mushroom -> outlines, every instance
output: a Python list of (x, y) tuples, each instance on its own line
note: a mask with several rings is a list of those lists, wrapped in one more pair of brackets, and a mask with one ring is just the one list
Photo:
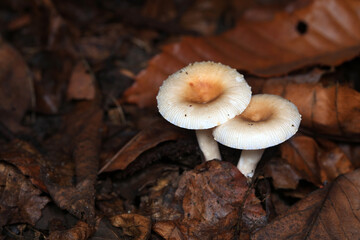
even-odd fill
[(236, 70), (222, 64), (209, 61), (207, 62), (196, 62), (187, 66), (168, 77), (163, 83), (159, 90), (157, 97), (158, 108), (160, 113), (166, 120), (175, 125), (183, 128), (196, 130), (197, 139), (201, 150), (206, 160), (222, 159), (217, 144), (212, 135), (210, 129), (223, 123), (243, 112), (250, 101), (251, 95), (251, 89), (244, 79), (243, 75), (239, 74)]
[(253, 96), (248, 106), (243, 113), (230, 120), (214, 129), (213, 134), (215, 140), (226, 146), (243, 150), (237, 167), (247, 178), (252, 178), (258, 162), (260, 160), (265, 148), (277, 145), (285, 141), (294, 135), (297, 131), (300, 125), (301, 117), (296, 106), (288, 100), (276, 95), (263, 94)]

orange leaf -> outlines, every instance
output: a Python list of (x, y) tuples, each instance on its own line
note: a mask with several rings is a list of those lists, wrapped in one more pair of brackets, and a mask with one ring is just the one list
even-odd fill
[[(274, 94), (279, 95), (293, 102), (298, 108), (302, 116), (301, 127), (310, 128), (318, 133), (329, 134), (337, 136), (343, 136), (360, 137), (360, 93), (349, 87), (336, 84), (335, 85), (325, 86), (321, 82), (313, 83), (297, 83), (289, 78), (259, 79), (247, 79), (252, 88), (253, 94), (262, 93)], [(308, 77), (304, 75), (304, 79)]]
[(100, 169), (99, 173), (112, 171), (119, 170), (123, 170), (141, 154), (147, 150), (148, 150), (163, 142), (178, 139), (181, 134), (178, 129), (166, 123), (164, 123), (160, 120), (149, 127), (141, 131), (136, 135), (124, 146)]
[(320, 140), (316, 141), (312, 138), (305, 136), (296, 136), (280, 145), (282, 159), (273, 159), (266, 164), (265, 171), (265, 175), (272, 177), (274, 185), (277, 188), (295, 189), (300, 179), (306, 180), (320, 187), (324, 182), (333, 180), (340, 175), (352, 171), (354, 168), (351, 162), (346, 155), (335, 143), (325, 140)]
[(155, 97), (159, 87), (164, 79), (170, 74), (191, 62), (203, 60), (211, 60), (223, 63), (259, 76), (271, 76), (285, 74), (293, 70), (306, 66), (319, 64), (335, 66), (358, 55), (360, 51), (360, 2), (355, 0), (312, 0), (308, 5), (290, 12), (277, 12), (270, 21), (264, 21), (245, 19), (239, 20), (235, 28), (218, 36), (208, 37), (185, 37), (179, 42), (167, 45), (163, 48), (163, 52), (151, 59), (147, 68), (137, 75), (136, 82), (125, 94), (125, 98), (128, 102), (135, 103), (142, 107), (155, 106)]

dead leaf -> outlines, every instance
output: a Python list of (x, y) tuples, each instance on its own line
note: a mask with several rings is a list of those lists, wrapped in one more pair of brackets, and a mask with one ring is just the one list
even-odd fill
[(34, 92), (33, 85), (29, 70), (21, 55), (11, 46), (0, 39), (0, 121), (8, 128), (15, 133), (23, 128), (19, 124), (23, 117), (26, 111), (30, 110), (34, 105)]
[(316, 141), (315, 139), (305, 136), (297, 135), (280, 145), (281, 155), (282, 159), (271, 159), (265, 166), (265, 176), (272, 177), (274, 186), (277, 188), (296, 189), (300, 179), (302, 179), (312, 183), (317, 186), (321, 186), (324, 182), (333, 181), (338, 176), (352, 171), (354, 168), (351, 162), (343, 151), (334, 143), (324, 139)]
[[(111, 222), (106, 218), (102, 218), (94, 234), (90, 239), (91, 240), (117, 240), (115, 239), (122, 240), (127, 239), (123, 232), (120, 228), (115, 228), (117, 227), (112, 226)], [(131, 239), (130, 236), (129, 239)]]
[(0, 155), (0, 159), (12, 164), (18, 168), (25, 176), (29, 176), (32, 183), (43, 191), (47, 193), (47, 189), (42, 180), (40, 176), (40, 167), (43, 163), (43, 156), (39, 153), (37, 149), (29, 143), (18, 139), (15, 139), (9, 143), (5, 145), (1, 146)]
[(167, 141), (174, 140), (178, 139), (181, 135), (178, 129), (168, 124), (163, 122), (163, 120), (159, 120), (137, 134), (110, 159), (104, 165), (100, 170), (99, 173), (112, 171), (119, 170), (123, 170), (132, 162), (142, 153), (152, 148), (160, 143)]
[(276, 218), (265, 227), (254, 234), (251, 239), (343, 239), (356, 239), (360, 234), (360, 214), (359, 210), (360, 188), (360, 169), (354, 171), (340, 176), (336, 180), (325, 187), (314, 192), (294, 205), (284, 214)]
[(51, 232), (49, 236), (49, 240), (75, 240), (73, 239), (80, 240), (85, 240), (89, 238), (95, 231), (95, 228), (82, 221), (78, 221), (76, 225), (73, 227), (69, 229), (61, 231), (60, 230)]
[(276, 13), (271, 20), (260, 21), (245, 19), (239, 20), (235, 28), (219, 36), (198, 38), (194, 37), (185, 37), (179, 42), (167, 45), (163, 48), (163, 52), (156, 56), (148, 62), (148, 67), (137, 75), (135, 84), (125, 92), (124, 97), (126, 101), (137, 104), (141, 107), (155, 106), (155, 97), (163, 80), (180, 68), (192, 62), (204, 60), (211, 60), (225, 64), (237, 69), (240, 69), (259, 76), (271, 76), (285, 74), (296, 69), (317, 64), (335, 66), (358, 55), (360, 51), (360, 31), (358, 27), (360, 20), (359, 10), (360, 6), (359, 2), (355, 0), (313, 0), (307, 5), (289, 12), (285, 11)]
[(177, 239), (208, 239), (212, 238), (223, 239), (230, 239), (237, 235), (236, 228), (237, 225), (241, 226), (239, 230), (245, 232), (262, 226), (266, 220), (265, 213), (255, 196), (254, 191), (248, 188), (247, 181), (245, 177), (241, 174), (235, 166), (226, 161), (208, 161), (198, 166), (193, 170), (185, 173), (180, 180), (178, 189), (175, 194), (175, 201), (179, 202), (183, 210), (183, 214), (182, 218), (172, 221), (160, 221), (155, 223), (153, 230), (166, 239), (172, 239), (175, 235), (180, 237)]
[(48, 197), (41, 196), (41, 191), (33, 186), (30, 181), (15, 168), (12, 166), (4, 163), (0, 163), (0, 228), (6, 224), (10, 224), (24, 222), (34, 225), (41, 216), (41, 211), (49, 201)]
[[(102, 111), (96, 102), (90, 101), (78, 103), (74, 109), (64, 117), (63, 125), (58, 133), (51, 137), (44, 143), (44, 147), (47, 151), (45, 164), (41, 169), (43, 180), (50, 194), (57, 205), (66, 210), (80, 219), (85, 221), (93, 226), (95, 219), (95, 190), (94, 186), (96, 181), (99, 161), (98, 157), (101, 139), (102, 115)], [(76, 176), (75, 181), (74, 185), (74, 176)]]
[(134, 240), (145, 240), (149, 238), (151, 231), (151, 220), (147, 217), (137, 214), (133, 214), (129, 213), (131, 214), (125, 214), (117, 215), (113, 217), (109, 218), (113, 226), (122, 228), (123, 232), (127, 235), (133, 237)]
[[(323, 73), (319, 72), (316, 73), (312, 72), (307, 75), (300, 75), (301, 82), (293, 76), (291, 77), (263, 79), (255, 78), (248, 79), (248, 82), (252, 87), (253, 94), (263, 93), (280, 95), (294, 103), (298, 108), (302, 116), (301, 126), (321, 134), (334, 136), (351, 137), (356, 141), (356, 139), (360, 140), (360, 93), (353, 89), (347, 86), (336, 83), (329, 86), (315, 80), (320, 80)], [(310, 80), (312, 82), (305, 82)]]
[(70, 80), (67, 91), (67, 98), (71, 100), (73, 99), (80, 100), (90, 100), (94, 99), (95, 95), (96, 89), (94, 85), (95, 84), (95, 80), (93, 76), (90, 71), (89, 67), (85, 65), (85, 61), (79, 61), (75, 66), (71, 75)]

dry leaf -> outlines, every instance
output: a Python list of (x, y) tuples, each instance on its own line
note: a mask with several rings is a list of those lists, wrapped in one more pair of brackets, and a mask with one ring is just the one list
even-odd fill
[(356, 0), (311, 0), (307, 5), (289, 12), (285, 11), (276, 13), (271, 20), (260, 21), (244, 19), (238, 21), (235, 28), (219, 36), (198, 38), (194, 37), (185, 37), (179, 42), (165, 46), (162, 53), (150, 60), (148, 67), (137, 75), (135, 84), (128, 89), (124, 97), (128, 102), (135, 103), (141, 107), (150, 106), (155, 106), (155, 97), (162, 82), (170, 74), (191, 62), (203, 60), (210, 60), (221, 62), (234, 68), (243, 70), (256, 75), (265, 76), (271, 76), (285, 74), (293, 70), (303, 67), (317, 64), (335, 66), (358, 55), (360, 51), (360, 2)]
[(296, 189), (297, 186), (300, 179), (306, 180), (320, 187), (325, 182), (334, 180), (338, 176), (352, 171), (354, 168), (351, 162), (343, 151), (335, 144), (326, 140), (321, 140), (315, 141), (313, 138), (305, 136), (298, 135), (280, 145), (281, 155), (282, 159), (271, 159), (265, 166), (265, 176), (272, 177), (274, 186), (277, 188)]
[(43, 191), (47, 192), (47, 189), (42, 180), (40, 176), (40, 167), (44, 161), (43, 156), (39, 153), (37, 149), (29, 143), (16, 139), (6, 145), (1, 146), (0, 155), (0, 159), (12, 164), (18, 168), (25, 176), (29, 176), (32, 183)]
[(47, 160), (41, 170), (45, 185), (53, 199), (62, 209), (65, 209), (80, 219), (85, 221), (91, 225), (95, 222), (95, 205), (94, 200), (95, 190), (94, 186), (96, 181), (99, 163), (98, 154), (101, 140), (102, 112), (96, 102), (82, 102), (77, 104), (72, 111), (65, 116), (63, 124), (59, 132), (51, 137), (44, 143), (44, 147), (48, 151), (45, 157)]
[(30, 76), (30, 72), (25, 62), (20, 54), (11, 46), (0, 39), (0, 121), (12, 131), (16, 132), (21, 129), (19, 124), (25, 113), (27, 111), (34, 106), (34, 93), (32, 80)]
[(151, 220), (147, 217), (137, 214), (121, 214), (110, 218), (111, 223), (116, 227), (121, 227), (124, 233), (129, 236), (133, 237), (134, 240), (145, 240), (149, 238), (151, 231)]
[(298, 83), (299, 80), (293, 77), (266, 79), (251, 78), (247, 81), (252, 87), (253, 94), (262, 93), (274, 94), (279, 95), (293, 102), (298, 108), (302, 116), (301, 126), (310, 129), (319, 133), (335, 136), (352, 137), (353, 140), (360, 139), (360, 93), (350, 87), (337, 84), (326, 86), (320, 82), (316, 82), (310, 83), (305, 81), (313, 81), (321, 78), (322, 72), (314, 73), (313, 72), (308, 75), (301, 75), (299, 76), (303, 83)]
[(360, 171), (359, 169), (345, 175), (340, 176), (336, 180), (325, 187), (314, 192), (294, 205), (284, 214), (276, 218), (265, 227), (254, 234), (252, 239), (318, 239), (356, 239), (360, 234), (360, 201)]
[(49, 201), (48, 197), (41, 196), (41, 191), (33, 186), (30, 181), (15, 168), (12, 166), (4, 163), (0, 163), (0, 228), (7, 224), (20, 223), (25, 222), (34, 225), (41, 216), (41, 211)]
[(179, 239), (208, 239), (212, 238), (221, 239), (231, 239), (237, 234), (236, 227), (241, 221), (241, 231), (244, 232), (255, 229), (263, 225), (266, 221), (265, 213), (252, 190), (248, 188), (247, 181), (245, 177), (241, 174), (235, 166), (227, 162), (212, 160), (199, 165), (193, 170), (185, 173), (180, 180), (178, 189), (175, 194), (175, 201), (179, 202), (183, 210), (183, 218), (172, 221), (160, 221), (155, 223), (153, 230), (166, 239), (172, 239), (173, 235), (179, 236)]
[(161, 120), (159, 120), (149, 126), (145, 129), (141, 131), (136, 135), (124, 146), (109, 160), (105, 164), (100, 170), (99, 173), (112, 171), (119, 170), (123, 170), (132, 162), (142, 153), (152, 148), (160, 143), (167, 141), (174, 140), (178, 139), (181, 135), (178, 129), (166, 123)]
[(49, 240), (75, 240), (73, 239), (80, 240), (85, 240), (89, 238), (94, 232), (95, 230), (93, 226), (91, 226), (84, 222), (80, 221), (78, 221), (76, 225), (73, 227), (69, 229), (61, 231), (55, 231), (51, 232), (49, 236)]

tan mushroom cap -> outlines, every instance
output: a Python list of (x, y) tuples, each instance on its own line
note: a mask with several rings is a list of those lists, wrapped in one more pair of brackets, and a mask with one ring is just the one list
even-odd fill
[(297, 132), (301, 121), (301, 117), (296, 106), (289, 101), (277, 95), (263, 94), (253, 96), (249, 105), (243, 113), (230, 120), (214, 129), (213, 134), (215, 140), (226, 146), (238, 149), (251, 150), (262, 149), (279, 144), (287, 140)]
[(219, 125), (233, 118), (242, 112), (250, 102), (251, 94), (251, 89), (242, 75), (235, 70), (223, 64), (211, 62), (197, 62), (187, 66), (168, 77), (160, 88), (157, 98), (159, 112), (165, 119), (173, 124), (186, 129), (208, 129)]

